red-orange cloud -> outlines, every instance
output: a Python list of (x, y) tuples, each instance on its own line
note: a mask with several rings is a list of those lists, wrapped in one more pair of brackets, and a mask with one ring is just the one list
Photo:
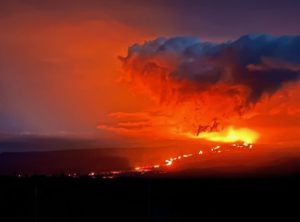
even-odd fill
[(237, 124), (242, 119), (248, 119), (258, 111), (257, 105), (268, 100), (272, 97), (281, 95), (285, 86), (297, 82), (300, 77), (300, 54), (295, 49), (300, 43), (300, 37), (295, 36), (276, 37), (264, 35), (249, 35), (232, 42), (218, 43), (202, 42), (196, 38), (179, 37), (166, 39), (160, 38), (140, 44), (135, 44), (129, 48), (127, 56), (121, 58), (124, 69), (122, 80), (126, 82), (135, 90), (149, 96), (157, 103), (160, 115), (148, 119), (152, 124), (146, 123), (147, 128), (158, 125), (170, 132), (197, 134), (202, 131), (218, 131), (233, 124)]

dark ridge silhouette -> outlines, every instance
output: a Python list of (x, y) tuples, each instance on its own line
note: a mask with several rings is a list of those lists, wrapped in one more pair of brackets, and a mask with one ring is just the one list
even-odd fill
[(75, 173), (82, 174), (86, 174), (92, 171), (97, 172), (109, 171), (114, 170), (126, 170), (130, 168), (129, 161), (125, 158), (116, 156), (105, 153), (101, 150), (96, 152), (93, 150), (73, 150), (71, 151), (58, 151), (38, 152), (2, 153), (0, 156), (0, 174), (5, 175), (9, 175), (21, 173), (24, 174), (47, 174)]

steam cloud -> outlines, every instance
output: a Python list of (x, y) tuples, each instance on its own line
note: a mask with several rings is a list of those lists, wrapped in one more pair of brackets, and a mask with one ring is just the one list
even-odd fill
[(236, 40), (221, 43), (203, 42), (197, 38), (186, 37), (164, 38), (159, 38), (129, 47), (127, 56), (121, 58), (125, 72), (124, 79), (134, 87), (148, 94), (162, 105), (168, 107), (173, 106), (180, 107), (175, 112), (185, 110), (185, 115), (193, 115), (193, 121), (211, 121), (215, 119), (222, 119), (237, 115), (241, 116), (245, 111), (252, 107), (265, 96), (270, 96), (277, 92), (287, 83), (299, 80), (300, 76), (300, 36), (288, 36), (276, 37), (268, 35), (245, 35)]

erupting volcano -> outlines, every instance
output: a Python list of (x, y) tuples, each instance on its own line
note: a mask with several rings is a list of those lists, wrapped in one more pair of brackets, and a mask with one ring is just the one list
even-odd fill
[[(148, 141), (159, 139), (168, 139), (178, 141), (183, 147), (194, 146), (201, 146), (201, 144), (218, 144), (217, 153), (223, 151), (224, 145), (229, 153), (236, 147), (251, 149), (254, 143), (280, 143), (280, 139), (289, 134), (279, 134), (283, 128), (279, 130), (272, 118), (278, 118), (285, 113), (296, 118), (300, 106), (295, 102), (299, 93), (300, 65), (299, 36), (245, 35), (235, 40), (223, 42), (208, 42), (192, 37), (180, 37), (158, 38), (130, 46), (126, 56), (120, 57), (123, 69), (120, 78), (121, 84), (127, 84), (134, 95), (141, 95), (151, 100), (151, 106), (138, 112), (119, 112), (111, 113), (112, 122), (108, 124), (100, 124), (98, 128), (134, 138), (148, 138)], [(208, 152), (204, 150), (189, 152), (168, 158), (162, 149), (160, 158), (167, 158), (164, 164), (152, 161), (149, 167), (136, 167), (137, 172), (161, 168), (162, 165), (167, 169), (177, 162), (185, 163), (181, 158), (198, 156)], [(264, 123), (265, 121), (273, 122), (271, 127)], [(275, 134), (278, 141), (272, 140)]]
[(193, 138), (197, 138), (204, 139), (216, 142), (222, 142), (226, 143), (233, 142), (239, 142), (252, 143), (256, 142), (259, 137), (258, 133), (250, 129), (244, 128), (235, 129), (235, 128), (231, 126), (219, 132), (202, 132), (196, 135), (189, 135)]
[(110, 114), (116, 124), (100, 124), (99, 128), (138, 137), (150, 135), (168, 138), (178, 138), (203, 139), (218, 142), (233, 142), (240, 141), (250, 143), (256, 142), (259, 138), (264, 139), (268, 136), (260, 134), (261, 129), (254, 119), (263, 116), (272, 116), (275, 109), (278, 114), (286, 109), (283, 104), (296, 98), (298, 88), (297, 83), (300, 77), (300, 54), (296, 49), (300, 42), (300, 38), (296, 36), (289, 36), (277, 37), (266, 35), (245, 35), (236, 40), (221, 43), (209, 42), (204, 42), (196, 38), (187, 37), (159, 38), (140, 44), (135, 44), (128, 49), (128, 54), (120, 59), (123, 65), (123, 72), (120, 81), (129, 85), (133, 93), (141, 94), (150, 98), (153, 103), (151, 108), (135, 113), (118, 112)]
[(272, 221), (272, 215), (277, 221), (281, 212), (283, 221), (297, 221), (298, 207), (296, 203), (300, 198), (300, 28), (300, 0), (55, 0), (0, 0), (0, 189), (1, 217), (11, 221), (80, 221), (195, 221), (199, 220), (208, 221), (236, 221), (253, 220)]

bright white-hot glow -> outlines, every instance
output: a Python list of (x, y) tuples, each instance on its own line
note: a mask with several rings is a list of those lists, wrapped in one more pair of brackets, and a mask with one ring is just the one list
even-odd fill
[(236, 128), (232, 126), (230, 126), (221, 131), (215, 132), (201, 132), (198, 136), (191, 134), (187, 134), (189, 137), (197, 139), (204, 139), (217, 142), (221, 142), (228, 143), (237, 142), (239, 141), (244, 142), (248, 144), (253, 143), (259, 138), (259, 134), (255, 131), (247, 128)]
[(183, 157), (186, 158), (193, 156), (193, 154), (184, 154)]
[(91, 172), (87, 175), (89, 176), (93, 176), (91, 177), (95, 176), (95, 172)]
[(172, 165), (172, 161), (170, 160), (165, 160), (166, 164), (166, 166), (168, 166)]

